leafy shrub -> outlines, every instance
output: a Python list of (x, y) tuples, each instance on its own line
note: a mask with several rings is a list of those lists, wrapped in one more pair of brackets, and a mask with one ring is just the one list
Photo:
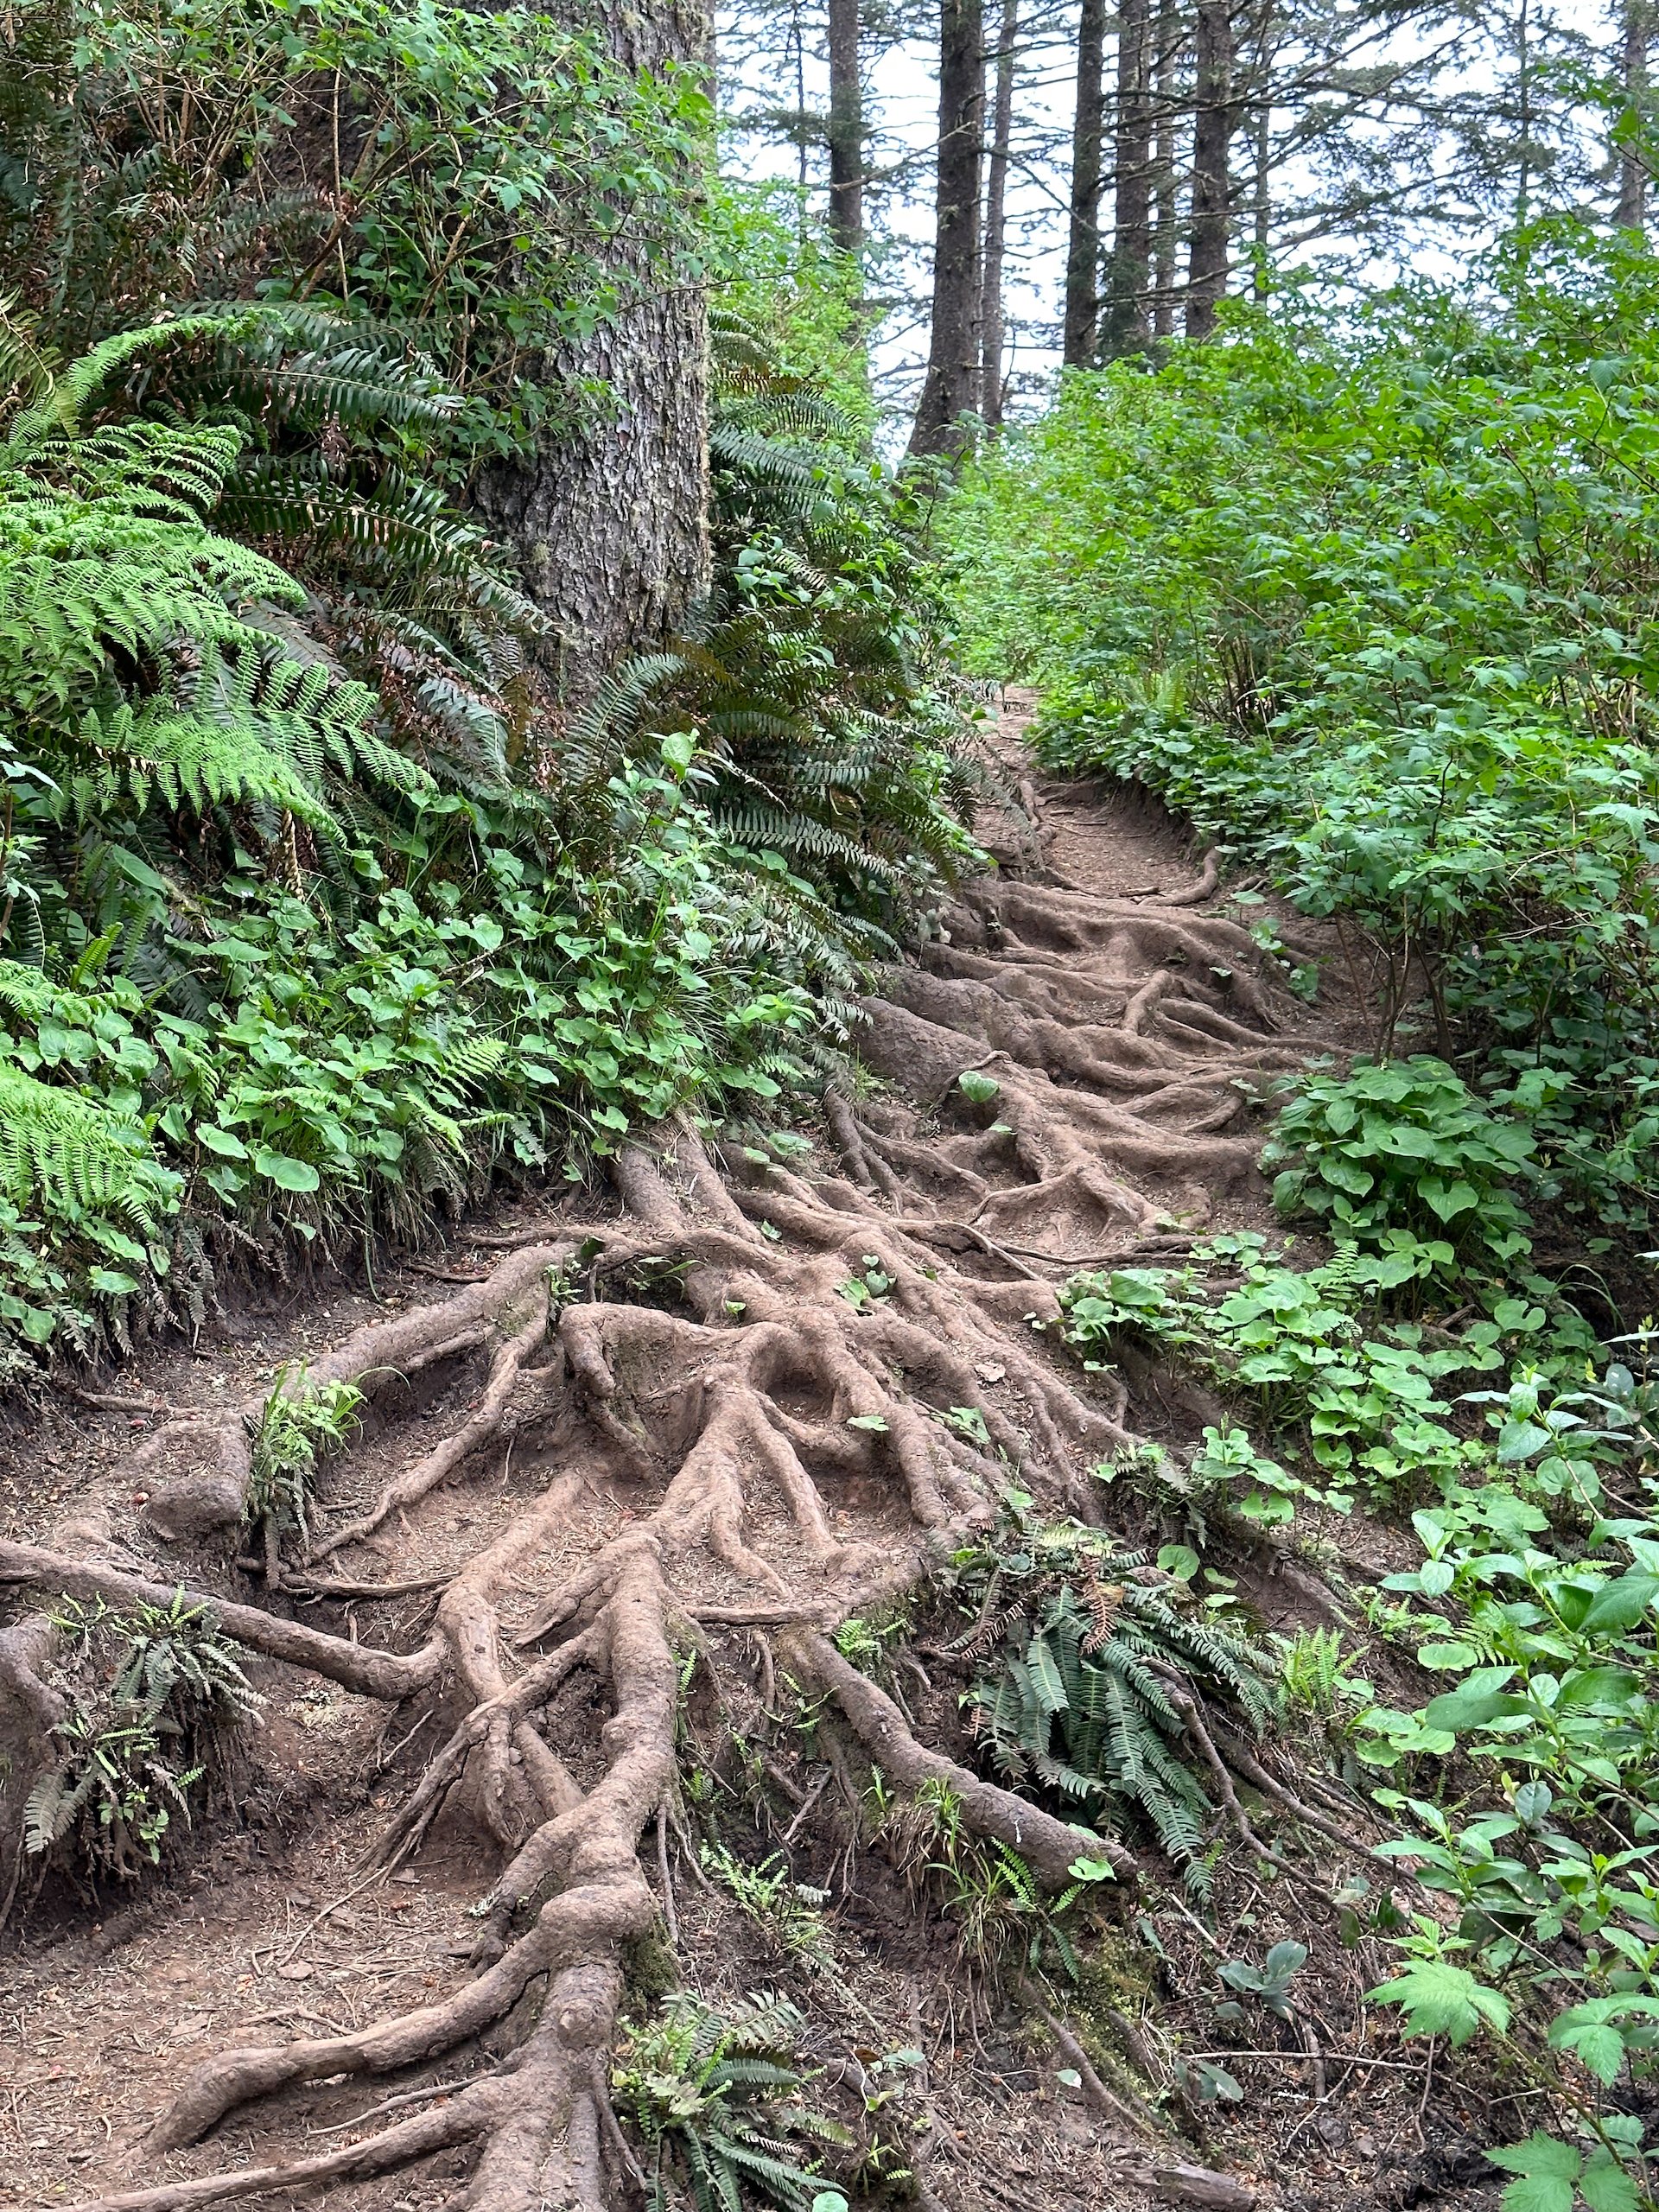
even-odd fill
[(1376, 1249), (1393, 1230), (1449, 1243), (1460, 1256), (1501, 1265), (1527, 1249), (1527, 1221), (1509, 1185), (1531, 1169), (1536, 1146), (1522, 1122), (1491, 1113), (1443, 1062), (1418, 1055), (1403, 1062), (1357, 1065), (1346, 1076), (1304, 1077), (1278, 1115), (1263, 1164), (1281, 1166), (1274, 1184), (1274, 1200), (1283, 1214), (1311, 1213), (1329, 1221), (1333, 1234)]
[(141, 1604), (124, 1610), (65, 1599), (53, 1620), (65, 1643), (64, 1683), (69, 1707), (52, 1732), (60, 1750), (60, 1762), (35, 1784), (24, 1809), (24, 1848), (39, 1859), (59, 1859), (74, 1872), (129, 1879), (160, 1860), (173, 1821), (189, 1820), (192, 1792), (225, 1769), (228, 1734), (255, 1714), (263, 1701), (245, 1681), (237, 1646), (220, 1634), (210, 1614), (186, 1605), (181, 1591), (165, 1609)]
[(645, 2147), (647, 2211), (732, 2212), (750, 2194), (785, 2212), (814, 2212), (815, 2199), (830, 2195), (794, 2155), (800, 2142), (845, 2145), (851, 2137), (806, 2103), (807, 2076), (796, 2054), (805, 2025), (795, 2007), (777, 1993), (755, 1994), (721, 2012), (686, 1992), (669, 1996), (655, 2019), (645, 2024), (624, 2022), (610, 2080), (619, 2113), (636, 2128)]
[[(1395, 1319), (1379, 1308), (1452, 1260), (1449, 1244), (1391, 1230), (1370, 1253), (1345, 1243), (1328, 1264), (1300, 1271), (1267, 1256), (1260, 1236), (1213, 1239), (1185, 1269), (1132, 1268), (1076, 1276), (1061, 1291), (1064, 1338), (1090, 1362), (1100, 1362), (1127, 1340), (1152, 1344), (1222, 1389), (1304, 1465), (1306, 1480), (1260, 1460), (1244, 1435), (1242, 1450), (1212, 1430), (1192, 1471), (1200, 1497), (1205, 1482), (1232, 1491), (1250, 1518), (1288, 1518), (1294, 1492), (1306, 1488), (1346, 1510), (1360, 1483), (1377, 1492), (1459, 1480), (1489, 1456), (1455, 1420), (1446, 1387), (1454, 1377), (1491, 1375), (1516, 1357), (1556, 1376), (1576, 1372), (1593, 1339), (1575, 1317), (1522, 1297), (1491, 1295), (1489, 1317), (1451, 1332), (1432, 1321)], [(1212, 1287), (1211, 1269), (1225, 1269), (1220, 1287)]]

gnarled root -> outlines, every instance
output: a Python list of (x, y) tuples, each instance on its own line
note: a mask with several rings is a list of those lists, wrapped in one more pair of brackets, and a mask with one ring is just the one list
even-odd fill
[(835, 1700), (873, 1760), (890, 1777), (912, 1790), (926, 1782), (947, 1786), (954, 1794), (968, 1827), (1017, 1851), (1056, 1889), (1066, 1885), (1072, 1864), (1082, 1855), (1104, 1856), (1120, 1878), (1133, 1878), (1140, 1871), (1133, 1854), (1118, 1843), (1074, 1828), (919, 1743), (893, 1700), (869, 1678), (847, 1662), (823, 1636), (802, 1632), (789, 1638), (786, 1649), (804, 1673), (821, 1684)]
[[(415, 1866), (438, 1821), (464, 1822), (480, 1840), (480, 1923), (469, 1979), (429, 2002), (352, 2031), (221, 2050), (190, 2072), (137, 2150), (143, 2188), (96, 2200), (96, 2212), (167, 2212), (392, 2171), (436, 2152), (470, 2149), (470, 2212), (613, 2204), (620, 2157), (602, 2074), (620, 1999), (622, 1948), (651, 1929), (658, 1906), (641, 1866), (642, 1832), (675, 1797), (677, 1673), (671, 1637), (703, 1639), (716, 1623), (761, 1630), (766, 1704), (784, 1667), (834, 1703), (837, 1731), (904, 1789), (948, 1788), (968, 1828), (1023, 1854), (1046, 1886), (1063, 1888), (1079, 1854), (1140, 1873), (1123, 1845), (1071, 1827), (925, 1744), (893, 1698), (842, 1658), (830, 1633), (851, 1613), (898, 1596), (990, 1519), (1011, 1471), (1048, 1505), (1099, 1518), (1094, 1465), (1134, 1444), (1124, 1381), (1069, 1368), (1039, 1332), (1058, 1317), (1054, 1274), (1166, 1245), (1255, 1171), (1255, 1142), (1216, 1133), (1244, 1110), (1239, 1082), (1297, 1057), (1272, 1035), (1284, 1009), (1245, 931), (1196, 909), (1214, 887), (1212, 857), (1192, 889), (1137, 903), (1007, 880), (970, 887), (943, 944), (868, 1005), (865, 1057), (920, 1104), (826, 1096), (834, 1173), (766, 1166), (736, 1147), (720, 1164), (683, 1116), (612, 1163), (624, 1210), (582, 1302), (558, 1306), (555, 1287), (582, 1234), (552, 1226), (494, 1240), (506, 1256), (448, 1300), (363, 1330), (313, 1363), (315, 1381), (351, 1381), (375, 1400), (381, 1434), (401, 1417), (397, 1380), (466, 1356), (477, 1366), (476, 1401), (266, 1580), (270, 1604), (426, 1588), (433, 1608), (414, 1649), (340, 1635), (189, 1590), (247, 1649), (403, 1707), (395, 1724), (435, 1722), (435, 1744), (378, 1840), (372, 1867)], [(517, 2047), (411, 2117), (365, 2109), (352, 2141), (281, 2163), (165, 2179), (156, 2171), (251, 2102), (327, 2079), (395, 2075), (499, 2037), (511, 2018)], [(144, 1446), (149, 1541), (212, 1506), (242, 1524), (253, 1401), (218, 1419), (181, 1418)], [(173, 1592), (159, 1574), (64, 1543), (0, 1546), (0, 1585), (165, 1605)], [(521, 1456), (491, 1489), (488, 1531), (451, 1571), (431, 1573), (430, 1516), (442, 1493), (474, 1478), (497, 1446)], [(55, 1718), (48, 1643), (26, 1622), (0, 1635), (0, 1681), (39, 1751)], [(400, 1535), (416, 1556), (389, 1575), (378, 1559)], [(586, 1719), (595, 1699), (609, 1703), (596, 1746)], [(1213, 1763), (1225, 1756), (1194, 1719), (1194, 1740)], [(672, 1908), (664, 1830), (659, 1875)]]

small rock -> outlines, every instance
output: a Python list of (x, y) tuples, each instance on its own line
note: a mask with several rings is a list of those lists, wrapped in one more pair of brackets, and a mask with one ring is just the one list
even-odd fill
[(1252, 2212), (1256, 2202), (1255, 2192), (1231, 2177), (1179, 2161), (1154, 2164), (1153, 2178), (1154, 2192), (1160, 2197), (1203, 2208), (1203, 2212)]
[(244, 1484), (229, 1473), (220, 1471), (190, 1476), (168, 1484), (150, 1496), (145, 1514), (150, 1524), (168, 1541), (194, 1541), (242, 1524), (246, 1510)]

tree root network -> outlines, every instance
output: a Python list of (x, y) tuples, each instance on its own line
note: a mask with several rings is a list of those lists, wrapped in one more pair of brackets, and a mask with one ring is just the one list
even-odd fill
[[(1245, 931), (1202, 909), (1217, 885), (1215, 864), (1150, 904), (1018, 880), (972, 884), (920, 963), (889, 971), (868, 1004), (861, 1057), (913, 1101), (832, 1088), (823, 1103), (834, 1165), (816, 1173), (713, 1147), (683, 1117), (625, 1148), (613, 1164), (614, 1217), (477, 1241), (500, 1252), (480, 1281), (346, 1338), (288, 1387), (348, 1381), (372, 1404), (460, 1360), (483, 1370), (476, 1401), (448, 1432), (300, 1544), (266, 1551), (262, 1603), (184, 1586), (241, 1646), (385, 1705), (402, 1734), (423, 1713), (438, 1720), (434, 1747), (376, 1847), (381, 1868), (413, 1862), (441, 1817), (468, 1822), (484, 1874), (474, 1973), (454, 1993), (353, 2032), (220, 2050), (185, 2074), (126, 2159), (143, 2185), (86, 2202), (80, 2212), (172, 2212), (396, 2171), (442, 2150), (472, 2160), (456, 2208), (490, 2212), (619, 2204), (632, 2187), (605, 2087), (627, 1945), (656, 1926), (659, 1904), (644, 1871), (677, 1787), (677, 1644), (719, 1623), (770, 1628), (780, 1662), (830, 1701), (869, 1758), (901, 1789), (947, 1783), (969, 1828), (1019, 1853), (1056, 1889), (1082, 1848), (1077, 1830), (930, 1746), (893, 1699), (839, 1652), (831, 1632), (852, 1613), (901, 1593), (994, 1516), (998, 1479), (1012, 1471), (1058, 1509), (1100, 1517), (1091, 1467), (1135, 1444), (1127, 1389), (1109, 1375), (1085, 1380), (1031, 1326), (1056, 1318), (1055, 1283), (1076, 1265), (1179, 1246), (1254, 1172), (1258, 1141), (1236, 1130), (1249, 1089), (1303, 1056), (1277, 1038), (1287, 1008)], [(166, 1605), (178, 1582), (154, 1557), (245, 1511), (257, 1403), (214, 1419), (183, 1414), (161, 1427), (125, 1471), (150, 1503), (143, 1522), (105, 1541), (0, 1542), (0, 1583), (41, 1595)], [(412, 2113), (394, 2095), (351, 2141), (279, 2162), (168, 2179), (162, 2170), (239, 2110), (307, 2082), (394, 2077), (527, 2015), (531, 2022), (504, 2061)], [(556, 1470), (457, 1568), (413, 1557), (387, 1582), (371, 1548), (491, 1453), (552, 1437)], [(45, 1608), (0, 1631), (11, 1758), (21, 1779), (39, 1770), (63, 1701), (52, 1680), (54, 1632)], [(361, 1641), (291, 1618), (296, 1605), (402, 1591), (431, 1594), (430, 1625), (408, 1649)], [(550, 1711), (578, 1675), (605, 1701), (596, 1774), (581, 1781), (555, 1747)], [(630, 1517), (550, 1576), (543, 1565), (582, 1519), (600, 1480), (634, 1500)], [(1121, 1840), (1094, 1838), (1124, 1881), (1141, 1871)], [(15, 1841), (0, 1892), (17, 1883)]]

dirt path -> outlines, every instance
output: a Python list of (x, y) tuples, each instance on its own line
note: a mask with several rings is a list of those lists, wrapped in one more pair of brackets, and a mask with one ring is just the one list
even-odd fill
[[(829, 1096), (810, 1148), (775, 1159), (675, 1127), (623, 1154), (607, 1198), (575, 1197), (459, 1237), (440, 1264), (327, 1300), (280, 1293), (200, 1349), (146, 1358), (119, 1387), (137, 1406), (54, 1411), (10, 1446), (0, 1579), (14, 1593), (0, 1645), (0, 1895), (19, 1882), (0, 1978), (0, 2202), (181, 2206), (232, 2198), (400, 2211), (637, 2204), (609, 2125), (604, 2068), (618, 2025), (677, 1979), (715, 1999), (785, 1985), (804, 2011), (830, 2105), (881, 2161), (874, 2055), (908, 2049), (892, 2109), (922, 2205), (1091, 2212), (1142, 2202), (1135, 2133), (1015, 2040), (880, 1821), (851, 1765), (872, 1757), (894, 1791), (949, 1778), (969, 1827), (1064, 1880), (1073, 1832), (967, 1770), (952, 1698), (917, 1672), (903, 1705), (849, 1666), (828, 1632), (899, 1599), (987, 1513), (1007, 1462), (1048, 1506), (1098, 1518), (1091, 1468), (1149, 1432), (1192, 1427), (1192, 1408), (1081, 1369), (1039, 1332), (1069, 1272), (1102, 1260), (1180, 1252), (1200, 1227), (1264, 1221), (1253, 1087), (1332, 1039), (1334, 1014), (1302, 1006), (1168, 825), (1130, 804), (1026, 786), (1027, 818), (983, 824), (1011, 865), (969, 886), (922, 960), (886, 976), (861, 1049), (882, 1085)], [(267, 1706), (231, 1784), (238, 1817), (209, 1822), (147, 1885), (86, 1903), (18, 1865), (22, 1796), (48, 1760), (58, 1597), (164, 1602), (176, 1584), (214, 1595)], [(356, 1440), (327, 1470), (307, 1544), (290, 1529), (237, 1568), (251, 1480), (246, 1427), (277, 1370), (294, 1361), (366, 1394)], [(693, 1823), (753, 1868), (786, 1840), (794, 1878), (828, 1892), (817, 1936), (741, 1900), (690, 1848)]]

